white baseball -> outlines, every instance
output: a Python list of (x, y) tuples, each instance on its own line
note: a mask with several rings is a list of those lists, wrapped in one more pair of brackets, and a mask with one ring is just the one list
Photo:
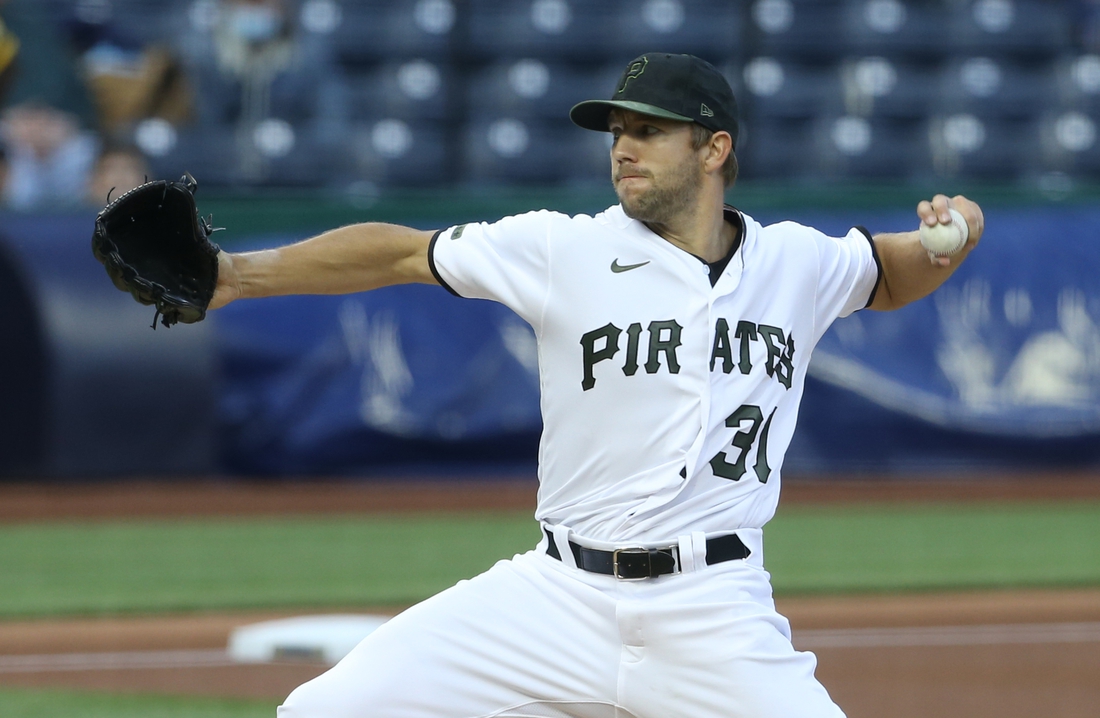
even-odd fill
[(945, 256), (957, 253), (967, 242), (969, 231), (966, 221), (957, 210), (950, 207), (951, 223), (947, 224), (940, 223), (930, 226), (922, 222), (919, 229), (920, 242), (928, 251), (938, 256)]

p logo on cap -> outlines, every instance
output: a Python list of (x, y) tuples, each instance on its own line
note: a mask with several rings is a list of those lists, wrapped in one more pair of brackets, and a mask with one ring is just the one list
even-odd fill
[(580, 127), (597, 131), (608, 131), (608, 116), (613, 108), (681, 122), (694, 122), (714, 132), (729, 132), (735, 147), (738, 133), (737, 104), (728, 81), (717, 68), (700, 58), (686, 54), (648, 53), (631, 60), (620, 79), (618, 88), (609, 100), (586, 100), (575, 105), (570, 111), (570, 119)]
[(632, 63), (628, 68), (623, 78), (621, 85), (616, 92), (620, 93), (624, 92), (630, 80), (641, 76), (644, 72), (648, 63), (648, 58), (644, 57)]

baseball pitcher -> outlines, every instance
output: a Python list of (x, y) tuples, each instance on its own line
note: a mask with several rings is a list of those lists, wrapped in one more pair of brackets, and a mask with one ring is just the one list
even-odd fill
[(380, 628), (330, 671), (296, 689), (279, 709), (279, 718), (796, 718), (843, 716), (815, 676), (816, 658), (792, 647), (788, 622), (774, 609), (761, 532), (777, 507), (785, 452), (792, 437), (812, 350), (834, 320), (859, 310), (893, 310), (935, 291), (977, 244), (984, 228), (982, 210), (967, 198), (937, 195), (915, 208), (920, 225), (950, 225), (952, 208), (966, 220), (966, 244), (952, 256), (931, 255), (914, 232), (873, 236), (860, 226), (837, 238), (789, 221), (764, 227), (723, 200), (736, 175), (737, 108), (731, 88), (716, 68), (693, 56), (649, 53), (629, 63), (610, 99), (581, 102), (569, 114), (577, 126), (612, 134), (611, 175), (620, 203), (592, 216), (541, 211), (429, 233), (383, 223), (345, 226), (287, 247), (243, 254), (220, 253), (212, 309), (234, 300), (275, 295), (350, 293), (401, 283), (437, 283), (456, 295), (501, 301), (529, 323), (537, 336), (543, 419), (536, 517), (543, 531), (539, 545), (408, 610)]

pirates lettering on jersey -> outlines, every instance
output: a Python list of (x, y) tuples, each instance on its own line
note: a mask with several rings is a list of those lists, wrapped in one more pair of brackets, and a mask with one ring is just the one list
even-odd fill
[[(741, 374), (748, 375), (753, 367), (750, 348), (752, 342), (761, 342), (768, 351), (764, 366), (767, 376), (774, 377), (784, 388), (791, 389), (795, 344), (793, 336), (777, 327), (742, 320), (737, 322), (731, 338), (729, 322), (724, 318), (717, 318), (710, 367), (713, 372), (720, 358), (723, 373), (731, 373), (736, 365)], [(627, 376), (634, 376), (642, 365), (649, 374), (655, 374), (662, 366), (662, 354), (669, 373), (678, 374), (680, 367), (676, 352), (681, 343), (682, 326), (674, 320), (651, 321), (646, 329), (637, 321), (626, 328), (625, 355), (622, 371)], [(586, 391), (595, 387), (594, 367), (597, 363), (613, 359), (621, 349), (623, 330), (611, 322), (602, 327), (585, 333), (581, 338), (583, 369), (582, 389)], [(639, 365), (640, 342), (644, 330), (649, 337), (645, 364)], [(734, 364), (733, 351), (734, 341), (738, 347), (738, 361)]]
[[(682, 326), (674, 320), (650, 321), (646, 328), (647, 342), (646, 361), (642, 366), (648, 374), (655, 374), (664, 365), (671, 374), (679, 374), (680, 366), (677, 356), (677, 349), (681, 344)], [(613, 359), (620, 350), (620, 341), (623, 330), (611, 323), (586, 333), (581, 338), (583, 365), (582, 389), (586, 391), (595, 387), (594, 366), (600, 362)], [(641, 335), (643, 331), (643, 324), (635, 322), (626, 327), (625, 356), (622, 370), (625, 376), (633, 376), (639, 369)]]
[[(742, 320), (737, 322), (731, 336), (729, 322), (724, 318), (719, 317), (716, 322), (710, 368), (713, 372), (720, 359), (723, 373), (730, 374), (736, 366), (741, 374), (748, 375), (753, 367), (750, 350), (752, 342), (763, 342), (767, 351), (765, 369), (769, 377), (773, 377), (787, 389), (791, 388), (795, 344), (793, 336), (777, 327)], [(738, 349), (738, 362), (734, 364), (733, 347), (736, 342)]]

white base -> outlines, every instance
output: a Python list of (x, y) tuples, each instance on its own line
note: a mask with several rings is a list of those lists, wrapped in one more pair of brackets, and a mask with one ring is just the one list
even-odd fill
[(263, 622), (235, 628), (230, 636), (227, 651), (232, 660), (244, 663), (261, 663), (279, 660), (296, 660), (319, 661), (334, 665), (345, 656), (361, 641), (388, 620), (388, 616), (370, 615), (320, 615), (297, 617)]

